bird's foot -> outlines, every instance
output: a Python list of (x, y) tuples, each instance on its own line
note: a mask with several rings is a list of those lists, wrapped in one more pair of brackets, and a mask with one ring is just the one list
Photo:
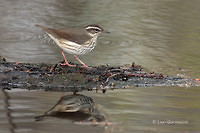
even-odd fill
[(87, 65), (83, 64), (82, 65), (84, 66), (80, 66), (83, 68), (92, 69), (92, 67), (88, 67)]
[(72, 65), (68, 63), (59, 64), (62, 66), (66, 66), (66, 65), (70, 67), (76, 67), (76, 65)]

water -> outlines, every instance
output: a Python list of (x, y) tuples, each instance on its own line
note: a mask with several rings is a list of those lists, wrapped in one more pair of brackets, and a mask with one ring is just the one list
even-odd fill
[[(199, 51), (200, 47), (200, 18), (199, 14), (200, 10), (200, 1), (196, 0), (167, 0), (163, 1), (159, 0), (126, 0), (122, 1), (118, 0), (112, 1), (113, 0), (89, 1), (85, 0), (81, 1), (65, 0), (45, 0), (41, 1), (37, 0), (27, 1), (25, 0), (11, 1), (0, 0), (0, 32), (0, 56), (4, 56), (9, 61), (29, 62), (36, 63), (40, 62), (51, 63), (56, 63), (63, 59), (59, 48), (39, 29), (33, 25), (40, 24), (49, 27), (58, 28), (84, 26), (93, 23), (101, 25), (106, 30), (111, 31), (111, 34), (105, 34), (100, 36), (96, 47), (91, 53), (79, 57), (88, 65), (99, 65), (103, 64), (118, 65), (129, 64), (133, 61), (137, 64), (142, 65), (146, 71), (154, 71), (162, 73), (166, 75), (181, 75), (185, 77), (198, 78), (200, 77), (199, 61), (200, 57)], [(109, 91), (105, 94), (90, 92), (82, 92), (94, 99), (96, 103), (106, 115), (109, 121), (120, 123), (118, 126), (112, 126), (107, 129), (103, 127), (82, 126), (71, 123), (71, 121), (54, 118), (49, 118), (41, 122), (34, 122), (34, 117), (43, 113), (56, 103), (61, 94), (54, 92), (47, 92), (25, 91), (17, 90), (8, 92), (10, 105), (9, 107), (14, 111), (11, 114), (15, 126), (9, 125), (9, 117), (5, 110), (6, 105), (4, 92), (0, 92), (1, 103), (0, 108), (1, 115), (0, 128), (0, 132), (10, 132), (9, 128), (14, 126), (15, 132), (75, 132), (124, 132), (128, 133), (137, 132), (176, 132), (174, 133), (184, 132), (191, 133), (200, 131), (199, 124), (200, 126), (199, 114), (200, 108), (199, 103), (200, 97), (199, 87), (184, 88), (176, 87), (156, 87), (154, 88), (132, 88), (124, 90), (119, 90)], [(67, 58), (72, 61), (75, 61), (72, 55), (66, 54)], [(182, 124), (169, 124), (175, 121), (182, 121)]]

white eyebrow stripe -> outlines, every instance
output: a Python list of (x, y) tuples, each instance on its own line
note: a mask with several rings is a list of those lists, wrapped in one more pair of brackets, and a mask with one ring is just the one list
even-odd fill
[(88, 29), (94, 29), (103, 30), (97, 27), (92, 26), (88, 26), (88, 27), (85, 28)]

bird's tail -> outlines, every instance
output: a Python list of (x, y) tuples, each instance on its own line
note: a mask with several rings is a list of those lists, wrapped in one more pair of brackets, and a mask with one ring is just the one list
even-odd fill
[(40, 28), (44, 31), (49, 34), (52, 34), (52, 29), (48, 28), (45, 27), (37, 24), (35, 26)]
[(48, 29), (47, 28), (43, 26), (36, 24), (35, 26), (40, 28), (44, 30)]

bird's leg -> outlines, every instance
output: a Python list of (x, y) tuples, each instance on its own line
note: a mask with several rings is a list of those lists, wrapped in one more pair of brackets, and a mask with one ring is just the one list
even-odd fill
[(61, 52), (64, 58), (65, 62), (64, 64), (60, 64), (62, 65), (66, 65), (70, 67), (76, 67), (76, 65), (73, 65), (69, 64), (67, 60), (63, 51), (62, 49), (62, 52)]
[(90, 68), (92, 67), (88, 67), (87, 65), (84, 65), (86, 64), (82, 62), (78, 57), (74, 55), (75, 59), (77, 59), (83, 66), (81, 67)]

